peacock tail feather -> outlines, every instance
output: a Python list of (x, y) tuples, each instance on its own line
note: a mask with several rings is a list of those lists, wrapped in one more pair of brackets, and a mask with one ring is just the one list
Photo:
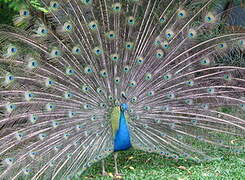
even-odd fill
[[(245, 68), (229, 65), (218, 64), (219, 60), (224, 58), (233, 60), (235, 56), (243, 53), (245, 49), (245, 33), (226, 29), (226, 24), (222, 18), (223, 13), (210, 8), (216, 0), (105, 0), (40, 0), (43, 11), (38, 10), (31, 6), (30, 1), (26, 1), (28, 8), (24, 7), (14, 21), (20, 28), (5, 26), (0, 26), (0, 164), (1, 168), (0, 179), (18, 179), (22, 177), (29, 179), (67, 179), (78, 176), (93, 163), (104, 158), (114, 151), (114, 142), (117, 131), (120, 127), (120, 103), (127, 104), (129, 108), (125, 113), (124, 119), (130, 135), (130, 142), (134, 148), (163, 155), (175, 159), (185, 159), (199, 162), (219, 157), (211, 152), (216, 148), (233, 152), (244, 152), (245, 120), (240, 115), (245, 111)], [(235, 116), (220, 111), (220, 107), (238, 108), (239, 113)]]

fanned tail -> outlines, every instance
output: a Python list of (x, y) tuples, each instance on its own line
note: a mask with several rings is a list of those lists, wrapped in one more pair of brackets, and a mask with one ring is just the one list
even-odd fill
[[(133, 146), (138, 149), (161, 154), (175, 159), (184, 158), (196, 160), (209, 160), (216, 156), (210, 151), (214, 148), (229, 149), (236, 152), (244, 152), (245, 119), (238, 115), (245, 111), (244, 86), (244, 68), (217, 64), (223, 58), (231, 60), (244, 51), (245, 45), (245, 33), (228, 31), (224, 27), (220, 13), (211, 12), (209, 8), (213, 0), (200, 1), (154, 0), (130, 0), (126, 1), (108, 0), (64, 0), (60, 1), (40, 0), (45, 12), (33, 15), (34, 10), (22, 9), (16, 20), (18, 24), (32, 21), (36, 22), (25, 31), (8, 27), (1, 28), (0, 33), (2, 45), (0, 63), (1, 67), (0, 76), (0, 128), (0, 158), (3, 164), (0, 179), (17, 179), (24, 176), (28, 179), (63, 179), (78, 176), (94, 162), (104, 158), (113, 151), (113, 137), (110, 119), (112, 108), (122, 102), (129, 105), (127, 117)], [(234, 107), (239, 108), (237, 117), (220, 111), (220, 107)]]

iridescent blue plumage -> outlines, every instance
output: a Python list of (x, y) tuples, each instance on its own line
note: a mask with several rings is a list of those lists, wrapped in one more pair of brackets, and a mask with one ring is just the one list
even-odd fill
[(125, 150), (129, 149), (132, 145), (131, 145), (129, 129), (128, 128), (126, 119), (125, 114), (125, 112), (128, 108), (127, 104), (122, 104), (120, 110), (119, 127), (116, 133), (114, 141), (114, 151), (118, 151)]

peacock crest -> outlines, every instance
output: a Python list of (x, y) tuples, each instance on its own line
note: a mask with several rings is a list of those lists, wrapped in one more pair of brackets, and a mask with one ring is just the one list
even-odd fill
[(235, 152), (244, 152), (245, 120), (241, 117), (228, 114), (219, 110), (220, 107), (234, 107), (245, 113), (245, 91), (244, 68), (230, 65), (223, 65), (218, 63), (221, 58), (233, 59), (245, 50), (245, 33), (225, 29), (226, 24), (222, 18), (223, 13), (212, 7), (216, 0), (191, 1), (187, 0), (65, 0), (58, 1), (40, 0), (41, 8), (36, 8), (30, 1), (26, 1), (26, 5), (14, 19), (15, 27), (4, 26), (0, 28), (1, 45), (0, 66), (0, 179), (18, 179), (22, 177), (29, 179), (69, 179), (80, 176), (85, 169), (123, 147), (127, 149), (131, 147), (149, 152), (153, 152), (175, 159), (185, 159), (198, 162), (218, 158), (210, 151), (214, 148)]

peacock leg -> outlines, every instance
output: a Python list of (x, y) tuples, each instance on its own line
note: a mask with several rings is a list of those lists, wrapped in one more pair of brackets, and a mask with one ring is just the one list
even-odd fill
[(107, 172), (105, 170), (105, 163), (103, 159), (102, 161), (102, 174), (103, 176), (107, 176)]
[(120, 176), (119, 171), (118, 173), (117, 160), (118, 153), (116, 152), (115, 151), (114, 156), (115, 170), (115, 176)]

